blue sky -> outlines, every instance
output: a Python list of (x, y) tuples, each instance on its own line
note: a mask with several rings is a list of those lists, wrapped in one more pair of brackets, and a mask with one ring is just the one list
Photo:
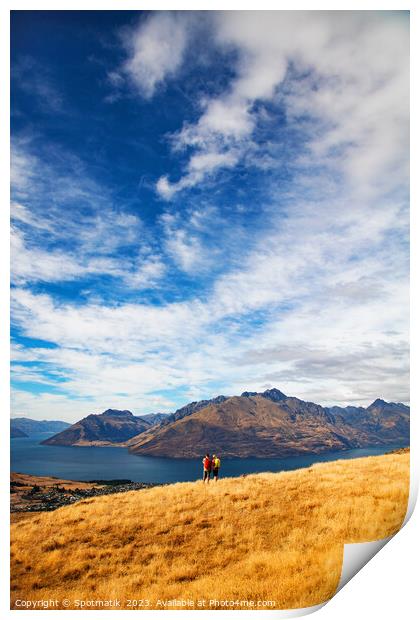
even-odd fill
[(408, 46), (408, 13), (399, 12), (231, 12), (17, 11), (12, 15), (12, 415), (73, 421), (109, 407), (128, 408), (137, 414), (173, 410), (190, 400), (276, 386), (287, 393), (326, 404), (341, 403), (367, 404), (377, 397), (408, 402)]

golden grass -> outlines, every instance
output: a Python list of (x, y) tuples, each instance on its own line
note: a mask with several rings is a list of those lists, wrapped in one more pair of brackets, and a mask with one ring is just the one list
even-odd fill
[(320, 464), (292, 472), (253, 475), (242, 478), (221, 479), (218, 483), (183, 483), (85, 500), (50, 513), (38, 514), (35, 518), (12, 525), (12, 608), (16, 608), (16, 599), (38, 600), (43, 599), (95, 600), (117, 598), (125, 608), (127, 599), (149, 599), (151, 609), (158, 608), (157, 600), (187, 599), (208, 601), (203, 608), (210, 607), (209, 600), (272, 600), (276, 609), (312, 606), (326, 600), (334, 594), (341, 572), (343, 543), (372, 541), (386, 537), (398, 531), (405, 516), (409, 487), (409, 453), (403, 453)]

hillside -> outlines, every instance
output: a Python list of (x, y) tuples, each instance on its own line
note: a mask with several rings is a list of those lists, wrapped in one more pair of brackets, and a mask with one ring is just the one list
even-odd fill
[(17, 599), (34, 600), (57, 598), (60, 602), (68, 598), (73, 609), (75, 599), (120, 599), (122, 608), (127, 608), (126, 599), (149, 599), (151, 608), (157, 608), (157, 599), (207, 599), (204, 608), (210, 608), (209, 599), (272, 600), (276, 609), (311, 606), (324, 601), (333, 595), (339, 580), (342, 563), (343, 543), (372, 541), (386, 537), (398, 531), (405, 516), (409, 487), (409, 453), (396, 454), (318, 464), (306, 469), (274, 474), (260, 474), (239, 478), (222, 479), (217, 483), (184, 483), (86, 500), (50, 513), (37, 514), (11, 527), (12, 609)]
[[(119, 410), (109, 409), (98, 415), (93, 414), (89, 415), (63, 431), (41, 442), (45, 445), (79, 446), (102, 445), (110, 445), (124, 442), (149, 428), (153, 426), (155, 418), (151, 417), (134, 416), (130, 411), (124, 410)], [(156, 414), (159, 422), (162, 414)]]
[(10, 437), (13, 438), (24, 438), (29, 436), (23, 431), (20, 428), (11, 426), (10, 431)]
[(12, 434), (16, 432), (24, 432), (24, 436), (29, 436), (42, 433), (58, 433), (69, 427), (70, 423), (57, 420), (35, 420), (25, 417), (19, 417), (10, 419), (11, 436), (23, 436), (21, 435)]
[(216, 452), (226, 457), (284, 457), (301, 454), (396, 443), (409, 444), (409, 408), (404, 405), (397, 405), (378, 400), (367, 408), (325, 408), (314, 403), (287, 396), (278, 390), (272, 389), (260, 394), (245, 392), (239, 397), (224, 398), (172, 421), (170, 420), (131, 439), (127, 444), (134, 454), (167, 457), (198, 457), (209, 451)]

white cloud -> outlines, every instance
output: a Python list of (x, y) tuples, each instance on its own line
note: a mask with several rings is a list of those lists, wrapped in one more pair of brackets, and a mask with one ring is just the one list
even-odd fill
[[(214, 395), (214, 385), (227, 394), (275, 385), (291, 394), (323, 403), (368, 403), (378, 396), (391, 400), (408, 400), (407, 164), (408, 158), (408, 34), (403, 18), (382, 13), (230, 12), (210, 15), (219, 51), (235, 52), (234, 76), (221, 94), (203, 100), (198, 122), (186, 122), (171, 139), (175, 155), (185, 150), (188, 160), (178, 181), (163, 175), (156, 188), (165, 200), (241, 162), (269, 167), (275, 179), (262, 178), (267, 185), (263, 204), (258, 204), (265, 223), (241, 236), (241, 227), (222, 220), (217, 207), (195, 204), (161, 216), (160, 252), (136, 218), (110, 208), (109, 198), (84, 175), (75, 195), (93, 207), (93, 215), (82, 229), (71, 219), (65, 232), (80, 242), (83, 252), (47, 251), (26, 243), (26, 227), (59, 239), (62, 214), (55, 206), (69, 203), (72, 176), (58, 175), (43, 166), (20, 144), (15, 165), (17, 245), (15, 273), (19, 284), (36, 279), (61, 279), (97, 270), (116, 275), (129, 286), (147, 286), (167, 274), (169, 263), (192, 277), (214, 267), (212, 283), (196, 294), (182, 292), (181, 301), (129, 303), (123, 298), (115, 305), (65, 303), (17, 287), (13, 292), (14, 319), (25, 335), (54, 342), (58, 349), (16, 349), (16, 378), (42, 377), (42, 366), (28, 370), (23, 363), (34, 360), (59, 372), (66, 395), (17, 396), (17, 411), (57, 417), (58, 408), (72, 420), (91, 411), (89, 402), (99, 410), (114, 406), (144, 412), (172, 407), (172, 402), (152, 407), (156, 392), (189, 390), (196, 398)], [(180, 69), (185, 52), (189, 16), (161, 13), (150, 16), (133, 36), (130, 75), (146, 98)], [(40, 220), (27, 201), (32, 187), (52, 200), (47, 217)], [(286, 129), (297, 132), (298, 149), (275, 132), (278, 110), (286, 112)], [(121, 243), (133, 244), (143, 242), (128, 267), (113, 258)], [(283, 151), (294, 178), (287, 195), (275, 175), (281, 168)], [(262, 119), (272, 127), (270, 144), (259, 147), (254, 143)], [(157, 54), (155, 46), (162, 33), (174, 38), (174, 58), (169, 61), (166, 47)], [(48, 185), (48, 178), (59, 179), (57, 193)], [(152, 41), (149, 55), (144, 54), (145, 41)], [(261, 110), (267, 102), (272, 106), (270, 113)]]
[(165, 253), (173, 262), (177, 268), (193, 276), (208, 270), (215, 262), (216, 251), (210, 247), (208, 241), (201, 235), (207, 233), (212, 224), (211, 217), (215, 212), (210, 209), (200, 209), (200, 212), (187, 210), (182, 214), (174, 214), (167, 212), (160, 217), (160, 221), (163, 231), (163, 246)]
[[(221, 386), (216, 390), (234, 394), (244, 389), (263, 389), (268, 383), (279, 386), (287, 393), (329, 404), (350, 402), (367, 404), (378, 396), (393, 400), (408, 400), (407, 346), (408, 304), (407, 259), (404, 247), (406, 227), (403, 210), (391, 203), (377, 212), (381, 217), (368, 216), (361, 228), (361, 215), (370, 213), (349, 201), (341, 204), (341, 212), (327, 201), (317, 205), (317, 210), (310, 204), (295, 205), (294, 213), (260, 238), (256, 247), (244, 256), (240, 267), (220, 275), (210, 293), (190, 300), (159, 305), (126, 303), (113, 307), (90, 304), (82, 306), (54, 303), (50, 297), (17, 290), (13, 292), (14, 317), (26, 335), (54, 342), (60, 349), (34, 351), (34, 357), (62, 369), (67, 379), (64, 387), (79, 398), (119, 400), (118, 393), (124, 393), (120, 401), (144, 412), (150, 395), (163, 390), (177, 390), (190, 385), (203, 397), (213, 395), (213, 382)], [(165, 218), (168, 229), (177, 225), (177, 217), (167, 214)], [(188, 259), (180, 253), (177, 259), (189, 268)]]
[(189, 236), (185, 230), (177, 229), (170, 233), (166, 241), (166, 249), (168, 253), (172, 257), (175, 262), (183, 271), (192, 273), (196, 271), (202, 261), (200, 254), (201, 247), (199, 242), (196, 238)]
[(175, 151), (187, 146), (195, 148), (183, 176), (176, 182), (163, 177), (158, 181), (157, 190), (163, 198), (170, 199), (178, 192), (201, 182), (215, 168), (203, 166), (201, 174), (194, 175), (190, 168), (194, 158), (218, 155), (232, 158), (220, 162), (219, 167), (235, 165), (253, 145), (253, 136), (258, 124), (259, 112), (255, 107), (256, 102), (282, 102), (290, 123), (303, 116), (312, 120), (308, 126), (307, 145), (318, 164), (331, 165), (360, 188), (361, 193), (389, 189), (403, 171), (407, 176), (408, 104), (409, 66), (408, 29), (403, 18), (385, 14), (361, 12), (343, 13), (277, 11), (273, 12), (223, 12), (214, 14), (211, 21), (217, 44), (223, 49), (234, 49), (237, 53), (236, 74), (224, 92), (203, 102), (204, 111), (196, 123), (187, 123), (172, 139)]
[[(38, 282), (74, 281), (89, 276), (111, 276), (133, 289), (149, 288), (165, 276), (166, 268), (162, 257), (151, 247), (146, 229), (138, 216), (115, 208), (111, 197), (106, 190), (95, 183), (84, 171), (81, 163), (63, 153), (58, 153), (56, 159), (64, 162), (64, 166), (47, 163), (40, 157), (32, 154), (30, 140), (13, 144), (12, 153), (12, 193), (16, 198), (11, 205), (11, 267), (12, 283), (20, 285)], [(80, 214), (79, 201), (89, 206)], [(121, 255), (120, 249), (129, 250)]]
[(53, 230), (49, 223), (45, 220), (41, 220), (32, 214), (29, 208), (22, 204), (12, 201), (10, 206), (11, 220), (17, 222), (33, 227), (37, 229), (45, 229), (53, 233)]
[(34, 108), (37, 105), (48, 112), (59, 113), (63, 113), (66, 109), (64, 105), (63, 97), (57, 88), (52, 77), (46, 69), (45, 64), (41, 64), (31, 57), (27, 56), (12, 64), (11, 74), (13, 87), (18, 88), (31, 97), (31, 103)]
[(11, 278), (13, 283), (20, 284), (30, 281), (47, 281), (54, 282), (78, 278), (86, 273), (82, 265), (72, 257), (59, 251), (53, 253), (37, 249), (28, 249), (25, 244), (23, 234), (17, 230), (12, 228), (11, 233)]
[(161, 257), (152, 254), (143, 259), (139, 260), (133, 264), (133, 268), (130, 270), (125, 269), (121, 274), (121, 276), (126, 284), (131, 287), (137, 289), (150, 288), (158, 283), (166, 274), (167, 268)]
[(165, 176), (160, 178), (157, 183), (156, 188), (161, 197), (169, 201), (176, 192), (189, 187), (193, 187), (207, 176), (213, 173), (222, 167), (227, 168), (231, 168), (235, 166), (238, 160), (238, 155), (232, 150), (226, 153), (216, 152), (200, 152), (193, 155), (188, 163), (187, 169), (187, 173), (181, 180), (176, 183), (170, 183), (169, 179)]
[(12, 144), (11, 153), (11, 164), (10, 175), (12, 192), (13, 190), (21, 196), (26, 196), (31, 184), (36, 176), (37, 160), (34, 156), (29, 154), (24, 147), (24, 145), (14, 143), (16, 144)]
[(228, 95), (223, 98), (207, 100), (201, 103), (205, 109), (197, 124), (184, 124), (182, 130), (173, 136), (172, 143), (174, 151), (179, 151), (188, 146), (192, 146), (202, 149), (214, 148), (218, 146), (229, 145), (231, 141), (240, 140), (249, 136), (254, 127), (254, 120), (249, 110), (249, 105), (246, 99), (239, 98), (235, 95)]
[[(166, 267), (160, 257), (155, 255), (137, 256), (133, 259), (110, 256), (105, 254), (92, 255), (85, 245), (81, 252), (66, 252), (58, 249), (50, 250), (44, 250), (37, 247), (28, 247), (22, 232), (12, 227), (11, 232), (11, 279), (13, 284), (22, 286), (26, 284), (40, 282), (65, 282), (78, 280), (90, 276), (98, 276), (107, 275), (120, 280), (133, 289), (142, 289), (149, 288), (161, 279), (166, 273)], [(105, 243), (111, 244), (110, 239), (105, 237)], [(98, 233), (97, 242), (102, 238)], [(112, 233), (116, 235), (115, 227)]]
[(158, 194), (160, 194), (162, 198), (170, 200), (177, 190), (169, 183), (168, 177), (164, 176), (158, 179), (156, 187)]
[(174, 402), (162, 397), (156, 396), (145, 397), (142, 401), (142, 406), (139, 408), (137, 399), (120, 395), (116, 399), (114, 395), (110, 398), (109, 394), (99, 395), (95, 398), (78, 398), (72, 399), (63, 394), (42, 393), (34, 394), (15, 388), (12, 395), (11, 403), (12, 417), (29, 417), (39, 420), (63, 420), (73, 423), (90, 414), (99, 414), (109, 408), (118, 408), (130, 410), (133, 414), (138, 415), (161, 411), (169, 411), (173, 409)]
[[(141, 94), (146, 98), (152, 97), (158, 87), (168, 78), (174, 75), (180, 67), (183, 60), (188, 40), (189, 18), (188, 14), (162, 12), (154, 13), (144, 21), (140, 22), (139, 27), (124, 36), (124, 43), (129, 55), (123, 67), (123, 71), (128, 74)], [(113, 81), (116, 81), (116, 72), (112, 72)]]

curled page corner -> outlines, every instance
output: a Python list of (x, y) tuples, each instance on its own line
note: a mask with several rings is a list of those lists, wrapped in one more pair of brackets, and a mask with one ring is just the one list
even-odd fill
[(311, 607), (288, 610), (285, 610), (286, 615), (280, 617), (288, 618), (295, 617), (299, 617), (308, 615), (314, 613), (320, 609), (325, 606), (325, 604), (329, 601), (326, 601)]
[[(336, 594), (398, 533), (399, 532), (396, 533), (386, 538), (371, 542), (355, 543), (344, 544), (342, 569), (340, 580), (335, 593)], [(418, 490), (418, 482), (411, 477), (410, 482), (410, 491), (406, 515), (399, 531), (406, 525), (412, 514), (417, 500)]]
[(416, 476), (413, 475), (413, 471), (411, 471), (410, 480), (410, 488), (408, 504), (407, 510), (402, 527), (403, 528), (407, 523), (411, 517), (413, 513), (417, 501), (418, 495), (419, 485), (419, 481)]
[[(305, 616), (314, 613), (319, 610), (327, 604), (328, 600), (321, 603), (310, 607), (290, 609), (276, 610), (268, 610), (264, 611), (264, 616), (267, 617), (271, 615), (274, 618), (293, 618)], [(255, 612), (254, 611), (244, 612), (251, 614), (254, 616)], [(241, 618), (243, 614), (241, 611)]]
[(335, 593), (336, 594), (375, 556), (393, 537), (392, 536), (372, 542), (368, 542), (344, 544), (343, 559), (341, 575), (340, 580)]

